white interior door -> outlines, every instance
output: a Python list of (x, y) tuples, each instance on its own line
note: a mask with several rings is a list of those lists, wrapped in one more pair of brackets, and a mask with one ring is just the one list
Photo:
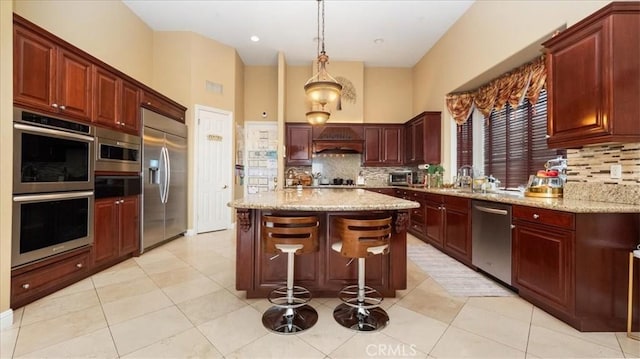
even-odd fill
[(231, 216), (231, 210), (227, 205), (231, 198), (232, 190), (232, 117), (230, 112), (224, 111), (202, 106), (196, 106), (196, 118), (197, 118), (195, 163), (196, 187), (195, 199), (196, 205), (196, 228), (198, 233), (227, 229)]

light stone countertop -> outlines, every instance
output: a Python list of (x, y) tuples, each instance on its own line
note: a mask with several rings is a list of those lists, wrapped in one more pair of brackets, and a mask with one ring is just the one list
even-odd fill
[(263, 192), (247, 195), (243, 198), (231, 202), (227, 205), (234, 208), (277, 210), (318, 211), (360, 211), (383, 210), (400, 210), (418, 208), (420, 203), (393, 197), (369, 191), (364, 188), (352, 188), (305, 188), (301, 190), (293, 189), (286, 189), (269, 192)]
[(414, 187), (406, 187), (407, 190), (411, 190), (429, 193), (458, 196), (477, 200), (481, 200), (549, 209), (574, 213), (640, 213), (640, 206), (629, 204), (616, 203), (560, 198), (546, 198), (526, 197), (521, 192), (505, 191), (501, 191), (494, 193), (473, 193), (467, 190), (451, 189), (438, 189)]
[(502, 191), (494, 193), (473, 193), (467, 190), (395, 186), (332, 186), (310, 187), (305, 187), (305, 189), (313, 189), (322, 188), (323, 190), (346, 189), (363, 189), (386, 188), (401, 189), (436, 194), (448, 195), (502, 203), (519, 205), (556, 210), (574, 213), (640, 213), (640, 206), (636, 205), (611, 202), (592, 201), (584, 200), (561, 198), (545, 198), (525, 197), (522, 193), (510, 191)]

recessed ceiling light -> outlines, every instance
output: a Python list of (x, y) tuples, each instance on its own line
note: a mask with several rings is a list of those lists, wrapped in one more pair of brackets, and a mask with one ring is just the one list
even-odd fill
[(253, 42), (259, 42), (260, 40), (260, 38), (256, 35), (254, 35), (250, 37), (250, 40)]
[(384, 39), (382, 38), (377, 38), (373, 40), (374, 44), (380, 44), (384, 43)]

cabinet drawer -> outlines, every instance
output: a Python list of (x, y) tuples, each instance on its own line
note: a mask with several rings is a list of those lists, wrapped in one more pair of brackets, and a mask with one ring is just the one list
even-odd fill
[(575, 216), (571, 213), (546, 209), (522, 206), (513, 206), (513, 218), (516, 219), (547, 225), (555, 226), (568, 229), (575, 229)]
[(424, 196), (425, 199), (432, 202), (441, 203), (443, 202), (443, 196), (441, 195), (433, 194), (429, 193), (425, 193)]
[(469, 212), (470, 200), (466, 198), (453, 196), (443, 196), (443, 201), (445, 205), (445, 208), (450, 209), (456, 209), (463, 212)]
[(23, 271), (23, 269), (15, 270), (20, 274), (13, 274), (11, 282), (11, 302), (13, 306), (19, 306), (22, 301), (28, 298), (35, 297), (40, 297), (60, 288), (76, 280), (88, 271), (89, 249), (70, 256), (66, 256), (62, 259), (57, 261), (53, 260), (47, 261), (45, 265), (34, 265), (35, 269)]

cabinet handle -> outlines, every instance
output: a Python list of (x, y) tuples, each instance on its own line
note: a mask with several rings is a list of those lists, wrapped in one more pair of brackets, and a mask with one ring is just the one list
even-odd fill
[(58, 108), (59, 107), (58, 104), (54, 103), (51, 105), (53, 108)]
[(22, 285), (23, 290), (24, 289), (28, 289), (30, 288), (30, 284), (28, 283), (26, 283)]
[(546, 139), (549, 139), (551, 136), (547, 134), (545, 136)]
[(537, 214), (533, 214), (533, 218), (536, 219), (540, 218), (539, 217), (539, 215)]
[(149, 101), (145, 104), (150, 105), (151, 105), (151, 102)]
[(66, 106), (62, 105), (60, 105), (59, 108), (63, 110), (67, 109), (66, 108)]
[(77, 263), (76, 266), (78, 268), (82, 268), (83, 266), (83, 264), (81, 263)]

